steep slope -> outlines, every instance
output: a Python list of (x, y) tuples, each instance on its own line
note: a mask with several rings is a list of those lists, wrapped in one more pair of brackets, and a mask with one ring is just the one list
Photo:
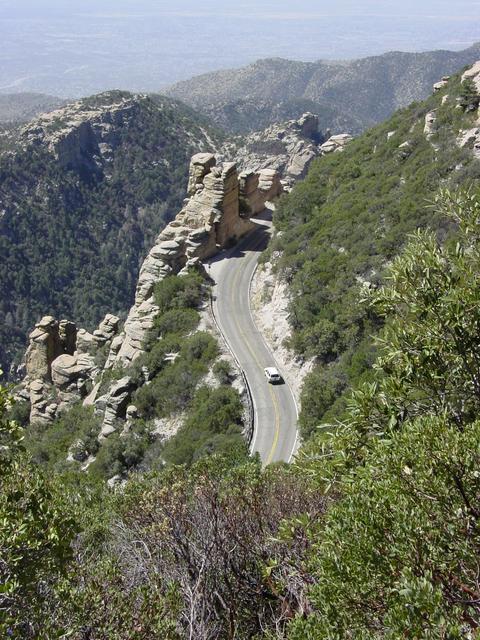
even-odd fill
[(107, 311), (125, 313), (133, 293), (141, 260), (157, 233), (176, 212), (182, 201), (187, 180), (189, 159), (193, 152), (215, 149), (215, 136), (191, 110), (169, 99), (116, 92), (111, 92), (80, 101), (41, 117), (30, 124), (3, 137), (0, 159), (0, 253), (2, 260), (0, 275), (0, 362), (3, 368), (8, 367), (17, 351), (24, 344), (26, 333), (41, 316), (48, 313), (77, 318), (88, 327), (93, 328)]
[[(320, 421), (340, 417), (345, 405), (345, 393), (364, 376), (368, 376), (374, 355), (370, 337), (378, 328), (379, 322), (362, 302), (366, 288), (381, 281), (385, 267), (402, 248), (409, 234), (419, 227), (431, 226), (444, 236), (450, 230), (429, 205), (441, 187), (465, 186), (480, 179), (480, 131), (478, 87), (470, 80), (456, 76), (428, 100), (398, 112), (389, 120), (349, 144), (342, 154), (333, 154), (315, 161), (306, 180), (297, 186), (279, 205), (275, 219), (278, 236), (271, 249), (271, 258), (280, 277), (288, 283), (291, 295), (289, 314), (293, 334), (289, 343), (302, 358), (313, 358), (317, 364), (316, 370), (307, 380), (303, 394), (302, 423), (305, 437)], [(477, 82), (480, 69), (476, 66)]]
[(15, 94), (0, 94), (0, 123), (22, 122), (26, 122), (43, 113), (45, 113), (61, 107), (66, 102), (58, 97), (35, 93), (17, 93)]
[[(70, 320), (44, 316), (29, 335), (29, 345), (24, 359), (26, 377), (16, 389), (18, 418), (29, 423), (30, 447), (37, 459), (63, 468), (67, 464), (107, 477), (124, 477), (131, 470), (171, 461), (189, 463), (207, 450), (211, 452), (237, 445), (246, 455), (248, 442), (266, 461), (289, 458), (296, 440), (296, 407), (286, 386), (273, 393), (265, 379), (263, 369), (242, 358), (237, 349), (244, 349), (243, 334), (253, 331), (248, 311), (249, 277), (269, 236), (263, 223), (249, 218), (282, 192), (283, 183), (289, 189), (326, 145), (320, 145), (316, 117), (306, 113), (299, 121), (291, 121), (251, 136), (239, 150), (231, 140), (221, 151), (238, 152), (239, 167), (207, 153), (194, 154), (190, 166), (187, 196), (179, 213), (159, 234), (140, 270), (133, 303), (123, 326), (116, 315), (108, 314), (92, 334)], [(252, 338), (250, 348), (263, 353), (264, 367), (270, 363), (271, 355), (258, 335)], [(220, 325), (223, 329), (224, 354), (228, 359), (215, 364)], [(279, 400), (283, 406), (277, 430), (271, 431), (271, 416)], [(206, 303), (210, 286), (215, 281), (220, 285), (213, 295), (215, 312)], [(207, 277), (201, 262), (215, 256)], [(220, 253), (246, 235), (245, 241), (225, 254)], [(222, 402), (230, 403), (233, 413), (222, 410)], [(201, 420), (196, 411), (209, 414)], [(94, 404), (95, 415), (88, 409)]]
[(387, 118), (397, 109), (428, 96), (434, 83), (444, 75), (455, 73), (462, 67), (473, 63), (480, 55), (480, 43), (460, 52), (438, 51), (422, 53), (393, 52), (358, 60), (334, 63), (323, 61), (310, 63), (279, 59), (265, 59), (243, 68), (207, 74), (173, 85), (166, 93), (183, 101), (208, 115), (224, 128), (239, 132), (263, 128), (279, 119), (293, 118), (308, 110), (320, 115), (320, 129), (344, 130), (357, 133)]

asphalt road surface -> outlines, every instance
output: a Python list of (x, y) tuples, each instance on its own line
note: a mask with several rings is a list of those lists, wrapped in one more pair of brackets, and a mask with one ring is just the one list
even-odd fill
[(277, 366), (271, 352), (254, 323), (250, 308), (249, 292), (251, 279), (261, 253), (267, 245), (270, 237), (270, 222), (257, 219), (257, 228), (247, 236), (232, 250), (224, 252), (212, 260), (210, 266), (210, 274), (216, 284), (213, 289), (214, 311), (223, 334), (245, 373), (252, 393), (255, 417), (255, 430), (251, 449), (253, 453), (258, 452), (264, 464), (281, 461), (289, 462), (297, 445), (297, 412), (293, 395), (287, 383), (269, 384), (264, 373), (264, 368), (268, 366)]

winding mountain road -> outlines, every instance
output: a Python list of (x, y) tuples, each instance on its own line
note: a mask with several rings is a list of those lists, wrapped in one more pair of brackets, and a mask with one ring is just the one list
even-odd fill
[(267, 246), (270, 236), (271, 222), (262, 218), (255, 218), (256, 228), (231, 250), (222, 253), (210, 261), (210, 274), (216, 284), (213, 289), (213, 306), (216, 319), (225, 338), (245, 373), (253, 399), (255, 422), (255, 428), (251, 449), (252, 454), (258, 452), (265, 465), (280, 461), (289, 462), (297, 445), (297, 412), (294, 397), (287, 383), (271, 385), (267, 381), (263, 369), (268, 366), (275, 366), (275, 360), (254, 322), (250, 308), (250, 283), (261, 253)]

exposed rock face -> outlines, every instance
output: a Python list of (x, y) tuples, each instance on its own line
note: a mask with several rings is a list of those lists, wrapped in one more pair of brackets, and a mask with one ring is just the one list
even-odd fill
[[(476, 158), (480, 158), (480, 111), (479, 109), (476, 125), (470, 129), (461, 131), (457, 140), (457, 144), (461, 147), (467, 147), (471, 148), (473, 153)], [(472, 80), (479, 94), (480, 94), (480, 61), (478, 61), (462, 75), (462, 82), (466, 81), (467, 79)]]
[(324, 143), (320, 147), (321, 152), (324, 154), (335, 152), (342, 151), (345, 147), (353, 138), (350, 134), (340, 134), (332, 136)]
[(250, 208), (252, 215), (259, 213), (265, 209), (265, 203), (277, 197), (283, 192), (283, 187), (278, 172), (273, 169), (263, 169), (258, 172), (250, 171), (245, 171), (240, 174), (240, 193), (247, 202)]
[(480, 93), (480, 61), (478, 61), (462, 75), (462, 82), (468, 79), (472, 80), (476, 87), (478, 92)]
[(44, 317), (36, 326), (30, 337), (30, 342), (25, 358), (26, 376), (19, 393), (30, 399), (31, 407), (30, 422), (47, 424), (55, 418), (57, 411), (62, 411), (87, 395), (87, 382), (95, 380), (100, 371), (94, 359), (99, 347), (111, 342), (118, 330), (119, 318), (110, 314), (100, 323), (99, 327), (92, 335), (83, 329), (77, 330), (75, 324), (66, 320), (58, 322), (51, 316)]
[(125, 418), (131, 392), (133, 388), (132, 382), (130, 377), (127, 376), (113, 384), (106, 396), (99, 398), (95, 404), (97, 410), (104, 411), (104, 419), (99, 439), (103, 440), (116, 431), (116, 423), (119, 418)]
[(45, 316), (35, 326), (34, 330), (29, 337), (30, 343), (25, 357), (26, 363), (26, 375), (29, 380), (42, 380), (46, 382), (51, 382), (51, 364), (55, 358), (63, 352), (63, 348), (59, 332), (59, 323), (51, 316)]
[(432, 111), (427, 113), (425, 119), (424, 133), (427, 139), (430, 139), (435, 132), (436, 128), (437, 115), (436, 111)]
[(194, 156), (191, 174), (197, 181), (203, 172), (196, 169), (200, 166), (211, 166), (210, 171), (204, 175), (201, 182), (196, 182), (195, 192), (175, 219), (159, 235), (154, 246), (149, 253), (141, 268), (135, 296), (135, 303), (128, 314), (121, 340), (115, 340), (112, 344), (106, 366), (111, 367), (118, 363), (124, 366), (128, 365), (143, 352), (143, 343), (158, 311), (153, 298), (154, 287), (157, 282), (171, 274), (177, 274), (189, 264), (193, 267), (198, 261), (212, 256), (233, 239), (239, 238), (253, 227), (249, 219), (241, 216), (239, 207), (240, 187), (236, 165), (232, 163), (216, 166), (210, 158), (203, 157), (201, 165), (198, 156)]
[(188, 193), (189, 197), (195, 193), (197, 186), (202, 185), (205, 177), (216, 164), (216, 159), (214, 155), (209, 153), (200, 153), (193, 156), (191, 161), (189, 174)]
[(75, 102), (55, 111), (42, 115), (22, 130), (22, 137), (26, 145), (46, 145), (62, 167), (78, 170), (85, 169), (92, 172), (98, 171), (105, 160), (109, 160), (113, 150), (120, 144), (119, 130), (127, 125), (137, 114), (140, 107), (138, 97), (119, 94), (116, 103), (103, 105), (99, 103), (86, 107), (84, 101)]
[(476, 158), (480, 158), (480, 126), (467, 130), (460, 131), (460, 135), (457, 140), (457, 144), (461, 147), (467, 147), (471, 148), (473, 153)]
[(29, 397), (31, 406), (30, 417), (30, 422), (38, 424), (48, 424), (54, 419), (57, 409), (57, 404), (51, 400), (49, 393), (49, 386), (45, 381), (38, 379), (31, 382), (29, 386)]
[(438, 92), (442, 90), (448, 83), (450, 79), (450, 76), (443, 76), (441, 80), (433, 85), (433, 88), (434, 92)]
[(232, 144), (227, 144), (222, 152), (226, 157), (234, 155), (239, 169), (243, 172), (257, 172), (269, 169), (276, 171), (284, 182), (291, 185), (297, 180), (305, 177), (312, 161), (321, 154), (318, 144), (324, 140), (318, 129), (318, 117), (310, 113), (306, 113), (299, 120), (291, 120), (286, 123), (273, 125), (264, 131), (253, 133), (239, 143), (236, 149)]

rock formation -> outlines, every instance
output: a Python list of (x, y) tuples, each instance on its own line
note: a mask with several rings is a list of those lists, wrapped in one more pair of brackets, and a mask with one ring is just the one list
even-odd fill
[(27, 379), (32, 380), (40, 380), (46, 382), (51, 382), (51, 365), (55, 358), (64, 352), (64, 346), (61, 341), (58, 322), (51, 316), (44, 316), (35, 326), (35, 328), (28, 338), (30, 342), (25, 356), (26, 372)]
[(441, 80), (433, 85), (433, 88), (434, 92), (438, 92), (442, 90), (448, 83), (450, 79), (450, 76), (443, 76)]
[(425, 120), (424, 133), (427, 139), (430, 139), (435, 132), (436, 128), (437, 115), (436, 111), (431, 111), (426, 114)]
[(245, 171), (241, 173), (239, 177), (240, 183), (240, 193), (250, 208), (252, 215), (259, 213), (265, 209), (266, 202), (272, 200), (281, 193), (283, 188), (281, 183), (280, 176), (276, 170), (272, 169), (263, 169), (257, 172), (255, 171)]
[[(126, 366), (135, 360), (143, 351), (143, 343), (158, 311), (153, 298), (154, 286), (158, 281), (171, 274), (177, 274), (187, 266), (195, 267), (202, 260), (212, 256), (234, 239), (238, 239), (253, 227), (248, 217), (240, 214), (240, 184), (236, 165), (230, 162), (217, 167), (215, 158), (208, 154), (200, 154), (192, 158), (190, 189), (196, 188), (191, 198), (187, 199), (184, 207), (177, 216), (159, 235), (141, 268), (135, 296), (135, 302), (128, 315), (122, 336), (115, 340), (112, 344), (106, 366), (111, 367), (117, 364)], [(258, 207), (259, 196), (253, 192), (245, 195)], [(276, 196), (281, 191), (277, 186)]]
[(340, 134), (329, 137), (327, 141), (320, 146), (320, 151), (325, 154), (342, 151), (345, 147), (353, 138), (350, 134)]
[(188, 189), (188, 195), (191, 196), (195, 193), (197, 186), (202, 185), (205, 177), (216, 164), (216, 159), (214, 154), (206, 153), (201, 153), (193, 156), (190, 165)]
[(284, 185), (288, 188), (297, 180), (305, 177), (312, 161), (322, 153), (319, 144), (324, 140), (318, 128), (318, 117), (310, 113), (307, 113), (297, 120), (292, 120), (282, 124), (273, 125), (264, 131), (254, 133), (234, 143), (228, 143), (222, 151), (223, 156), (230, 157), (235, 156), (237, 164), (241, 172), (259, 172), (269, 169), (278, 173)]
[(98, 399), (95, 404), (96, 410), (104, 413), (104, 418), (99, 438), (100, 442), (116, 431), (116, 421), (120, 418), (125, 418), (129, 404), (130, 395), (134, 387), (130, 377), (126, 376), (112, 384), (106, 395)]
[(95, 358), (99, 348), (110, 343), (117, 332), (119, 320), (116, 316), (108, 314), (94, 333), (90, 334), (83, 329), (77, 330), (75, 324), (66, 320), (58, 322), (52, 316), (46, 316), (36, 325), (34, 330), (30, 335), (30, 340), (25, 359), (26, 376), (17, 393), (21, 398), (28, 399), (31, 406), (30, 423), (47, 423), (53, 420), (57, 413), (64, 410), (87, 395), (89, 382), (96, 378), (100, 370)]
[(477, 61), (472, 67), (465, 71), (462, 77), (462, 82), (468, 79), (472, 80), (478, 92), (480, 93), (480, 61)]
[(104, 163), (110, 159), (113, 151), (120, 143), (119, 131), (129, 123), (140, 112), (142, 96), (134, 96), (118, 92), (115, 103), (108, 101), (103, 105), (100, 99), (88, 104), (85, 100), (77, 101), (59, 109), (42, 115), (22, 130), (21, 137), (26, 147), (32, 145), (47, 147), (62, 167), (78, 170), (98, 171)]
[[(470, 147), (475, 157), (480, 159), (480, 107), (477, 113), (477, 120), (474, 127), (467, 130), (460, 131), (457, 141), (457, 144), (461, 147)], [(477, 61), (471, 68), (464, 72), (462, 76), (462, 81), (471, 80), (476, 88), (477, 91), (480, 95), (480, 61)]]

